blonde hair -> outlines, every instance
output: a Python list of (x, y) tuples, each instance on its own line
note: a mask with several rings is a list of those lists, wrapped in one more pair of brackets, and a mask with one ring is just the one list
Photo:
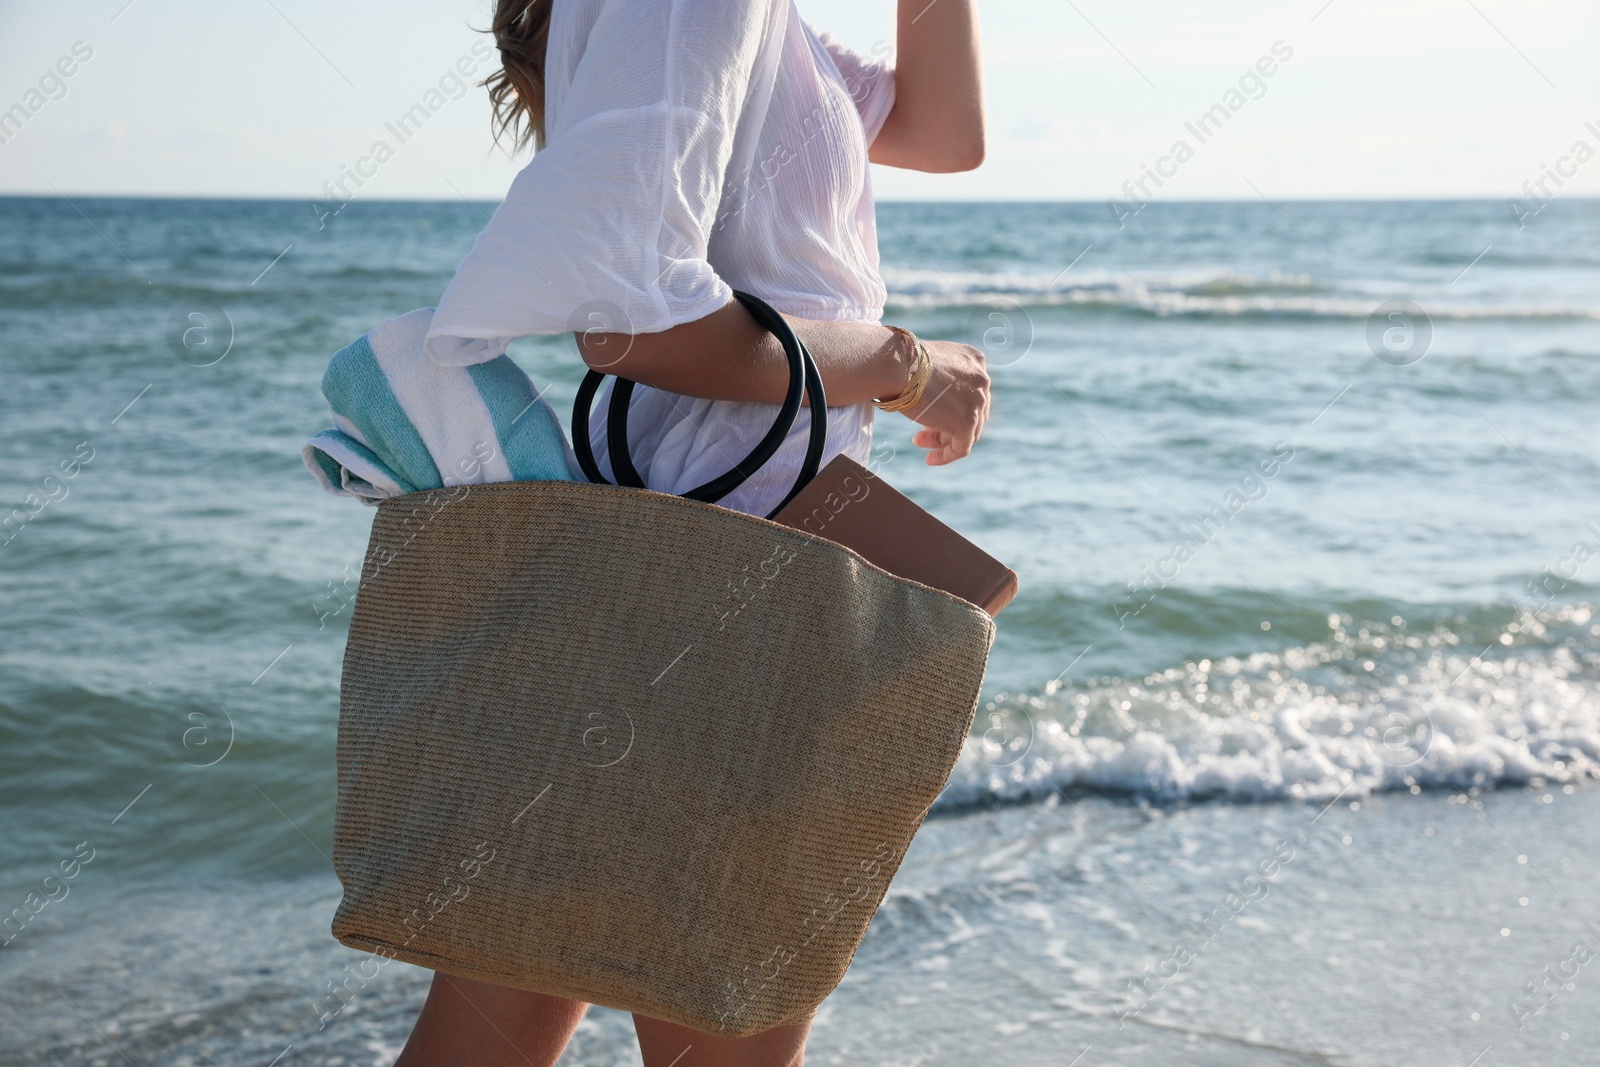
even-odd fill
[(532, 144), (536, 151), (544, 146), (545, 60), (553, 0), (497, 0), (490, 29), (501, 58), (501, 69), (490, 74), (481, 84), (487, 88), (493, 112), (491, 126), (497, 144), (509, 137), (513, 153)]

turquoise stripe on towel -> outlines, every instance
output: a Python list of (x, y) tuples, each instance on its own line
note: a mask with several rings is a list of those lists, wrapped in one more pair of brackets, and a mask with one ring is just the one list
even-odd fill
[(321, 471), (323, 485), (331, 491), (336, 491), (342, 484), (343, 467), (338, 461), (317, 447), (317, 439), (313, 438), (309, 449), (303, 452), (303, 458), (316, 465), (317, 469)]
[(489, 410), (502, 451), (514, 480), (572, 480), (565, 456), (565, 438), (560, 425), (534, 391), (530, 379), (507, 355), (466, 367)]
[[(398, 475), (373, 452), (354, 438), (337, 430), (324, 430), (309, 441), (304, 455), (322, 471), (331, 487), (340, 487), (345, 477), (355, 477), (367, 485), (376, 485), (369, 480), (371, 475), (377, 475), (392, 481), (401, 494), (414, 492), (417, 488)], [(344, 464), (352, 461), (347, 457), (344, 463), (327, 451), (330, 446), (345, 449), (358, 460), (368, 465), (361, 470), (354, 470)]]
[(322, 381), (322, 390), (334, 411), (351, 420), (375, 452), (384, 457), (401, 480), (421, 489), (441, 488), (443, 480), (427, 447), (395, 397), (366, 337), (364, 336), (334, 354)]

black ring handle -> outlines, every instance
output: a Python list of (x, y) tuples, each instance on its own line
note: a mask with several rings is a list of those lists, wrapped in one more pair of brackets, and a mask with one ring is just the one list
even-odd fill
[[(762, 326), (777, 336), (785, 351), (791, 374), (786, 394), (773, 426), (742, 461), (728, 472), (682, 494), (686, 498), (713, 503), (735, 490), (776, 453), (798, 417), (803, 389), (810, 402), (810, 431), (806, 456), (792, 489), (766, 517), (771, 518), (816, 475), (826, 443), (827, 424), (825, 392), (812, 355), (781, 314), (760, 298), (735, 290), (733, 294)], [(627, 413), (635, 382), (618, 375), (614, 385), (607, 416), (607, 446), (617, 485), (645, 488), (628, 454), (626, 426)], [(586, 373), (575, 398), (572, 422), (574, 451), (585, 476), (593, 483), (610, 484), (595, 462), (589, 437), (589, 418), (593, 400), (606, 375), (593, 369)]]

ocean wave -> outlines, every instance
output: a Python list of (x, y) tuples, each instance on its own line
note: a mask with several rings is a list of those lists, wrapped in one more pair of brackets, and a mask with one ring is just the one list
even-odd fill
[[(933, 311), (997, 305), (1073, 310), (1150, 317), (1332, 319), (1365, 319), (1393, 294), (1378, 296), (1326, 289), (1308, 275), (1273, 274), (1262, 278), (1226, 271), (1179, 275), (1097, 274), (1066, 278), (1020, 273), (947, 272), (886, 269), (883, 273), (889, 292), (886, 308), (896, 311)], [(1417, 301), (1431, 318), (1443, 320), (1600, 320), (1600, 308), (1550, 304), (1474, 304), (1421, 300)]]
[(935, 811), (1041, 799), (1059, 791), (1121, 794), (1161, 802), (1212, 799), (1247, 801), (1352, 798), (1382, 791), (1485, 788), (1542, 781), (1567, 783), (1600, 776), (1600, 659), (1592, 652), (1596, 613), (1590, 605), (1573, 605), (1510, 623), (1497, 634), (1463, 634), (1440, 627), (1425, 633), (1408, 633), (1402, 620), (1357, 625), (1347, 616), (1329, 616), (1330, 639), (1280, 651), (1192, 662), (1136, 679), (1106, 679), (1067, 689), (1052, 682), (1036, 693), (999, 694), (979, 707), (974, 732)]

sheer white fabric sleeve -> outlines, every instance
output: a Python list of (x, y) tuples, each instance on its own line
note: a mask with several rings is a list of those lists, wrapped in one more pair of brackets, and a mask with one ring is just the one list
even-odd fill
[(867, 55), (853, 49), (834, 38), (831, 33), (821, 33), (818, 38), (833, 59), (843, 78), (862, 120), (867, 146), (872, 144), (893, 107), (895, 96), (894, 70), (890, 53)]
[(779, 0), (576, 0), (556, 7), (567, 21), (552, 25), (548, 71), (547, 142), (517, 177), (443, 294), (425, 345), (435, 361), (461, 366), (494, 358), (516, 337), (588, 329), (633, 333), (655, 332), (711, 314), (731, 300), (731, 290), (706, 261), (707, 248), (741, 117), (753, 87), (773, 77), (783, 25)]

